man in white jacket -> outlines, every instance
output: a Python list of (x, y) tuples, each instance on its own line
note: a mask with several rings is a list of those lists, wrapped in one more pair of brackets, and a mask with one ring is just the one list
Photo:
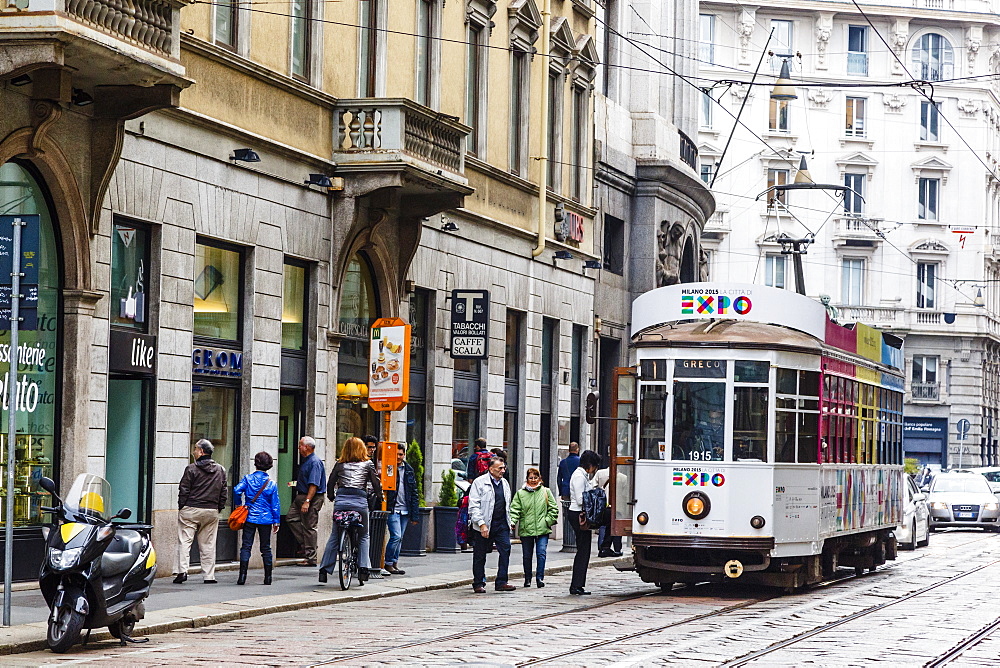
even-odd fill
[(486, 580), (485, 571), (486, 555), (491, 542), (495, 543), (499, 554), (498, 572), (495, 582), (495, 590), (505, 592), (513, 591), (517, 588), (508, 583), (508, 569), (511, 546), (510, 534), (511, 530), (510, 504), (512, 499), (511, 488), (503, 476), (507, 466), (499, 457), (491, 459), (488, 475), (481, 475), (474, 480), (469, 492), (469, 513), (471, 528), (477, 533), (472, 533), (473, 541), (473, 585), (475, 593), (486, 593)]

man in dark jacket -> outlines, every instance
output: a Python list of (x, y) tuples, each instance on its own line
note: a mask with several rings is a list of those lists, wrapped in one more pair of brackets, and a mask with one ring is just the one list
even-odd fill
[(187, 466), (179, 483), (178, 498), (178, 553), (176, 574), (173, 582), (180, 585), (186, 581), (192, 543), (196, 536), (205, 584), (216, 583), (215, 574), (216, 539), (220, 512), (225, 508), (227, 501), (226, 469), (211, 459), (214, 449), (210, 441), (201, 438), (196, 444), (193, 451), (195, 462)]
[(402, 538), (408, 524), (415, 525), (419, 523), (419, 501), (415, 473), (413, 469), (405, 460), (405, 446), (399, 443), (397, 466), (397, 489), (387, 491), (388, 528), (390, 536), (385, 553), (385, 570), (394, 575), (402, 575), (406, 572), (397, 567)]
[(570, 496), (570, 490), (569, 485), (571, 476), (579, 466), (580, 459), (579, 450), (579, 444), (575, 442), (571, 442), (569, 446), (569, 452), (568, 456), (559, 462), (558, 469), (557, 481), (560, 497), (564, 500), (568, 500)]

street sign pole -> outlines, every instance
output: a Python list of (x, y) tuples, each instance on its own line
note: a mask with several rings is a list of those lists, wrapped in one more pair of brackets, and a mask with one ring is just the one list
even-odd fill
[(13, 550), (15, 441), (16, 433), (18, 346), (19, 310), (21, 279), (21, 236), (24, 223), (20, 218), (15, 218), (12, 224), (12, 236), (13, 240), (10, 302), (10, 330), (9, 367), (7, 384), (8, 396), (8, 423), (6, 481), (5, 548), (3, 614), (3, 626), (11, 626), (12, 598)]

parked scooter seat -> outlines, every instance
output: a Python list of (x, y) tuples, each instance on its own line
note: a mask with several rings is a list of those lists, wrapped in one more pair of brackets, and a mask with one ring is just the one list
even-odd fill
[(128, 570), (135, 561), (135, 557), (129, 553), (111, 553), (107, 552), (102, 555), (101, 560), (102, 576), (107, 577), (117, 575), (127, 572)]
[(142, 537), (136, 530), (118, 529), (115, 536), (104, 553), (127, 553), (134, 558), (138, 558), (142, 549)]

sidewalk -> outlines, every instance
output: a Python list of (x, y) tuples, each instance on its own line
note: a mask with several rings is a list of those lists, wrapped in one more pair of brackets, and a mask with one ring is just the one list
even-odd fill
[[(137, 627), (136, 636), (163, 633), (180, 628), (199, 627), (266, 614), (340, 603), (360, 601), (436, 589), (471, 585), (472, 553), (455, 554), (429, 553), (424, 557), (401, 558), (399, 563), (407, 575), (372, 579), (362, 587), (353, 586), (347, 591), (341, 591), (336, 574), (330, 576), (328, 585), (318, 584), (318, 569), (291, 565), (274, 568), (273, 586), (262, 586), (263, 575), (261, 569), (251, 570), (246, 586), (236, 586), (237, 570), (217, 571), (218, 585), (203, 585), (200, 575), (191, 575), (184, 585), (175, 585), (169, 577), (157, 579), (146, 602), (146, 617)], [(39, 590), (14, 591), (12, 614), (14, 626), (0, 630), (0, 655), (37, 650), (45, 647), (47, 609)], [(550, 573), (571, 570), (574, 553), (560, 552), (561, 542), (553, 540), (549, 544), (546, 572)], [(520, 546), (512, 545), (509, 581), (519, 587), (524, 583)], [(488, 579), (492, 580), (496, 569), (497, 553), (488, 556), (487, 569)], [(598, 550), (594, 544), (592, 565), (613, 563), (614, 558), (596, 558)], [(106, 630), (95, 629), (92, 640), (110, 637)]]

